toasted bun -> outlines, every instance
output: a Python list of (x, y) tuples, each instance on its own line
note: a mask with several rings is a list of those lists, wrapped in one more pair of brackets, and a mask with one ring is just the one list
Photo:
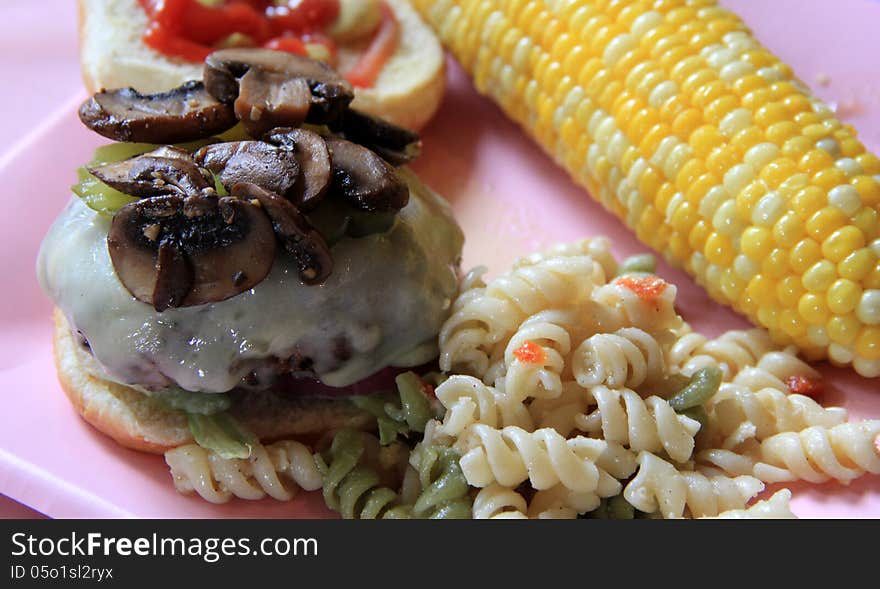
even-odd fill
[[(149, 93), (170, 89), (186, 81), (202, 77), (202, 65), (169, 58), (144, 45), (141, 40), (148, 19), (137, 0), (79, 0), (80, 28), (80, 60), (85, 84), (90, 93), (105, 88), (132, 87), (142, 92)], [(401, 36), (397, 51), (386, 64), (373, 88), (357, 90), (353, 106), (389, 120), (399, 125), (418, 130), (433, 116), (441, 101), (445, 86), (444, 55), (438, 40), (406, 0), (385, 0), (393, 10), (400, 24)]]
[[(61, 385), (71, 403), (87, 422), (122, 445), (140, 451), (160, 454), (174, 447), (193, 442), (185, 416), (180, 413), (160, 408), (141, 393), (131, 388), (94, 377), (85, 367), (95, 359), (80, 346), (62, 312), (56, 308), (54, 315), (55, 328), (54, 335), (55, 362)], [(235, 403), (229, 412), (244, 427), (264, 441), (314, 435), (342, 427), (366, 428), (370, 422), (369, 417), (359, 412), (349, 403), (343, 400), (310, 397), (302, 398), (266, 393), (247, 393), (242, 402)]]

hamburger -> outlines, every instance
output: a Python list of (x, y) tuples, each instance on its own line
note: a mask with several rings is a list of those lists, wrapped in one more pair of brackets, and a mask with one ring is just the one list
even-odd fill
[(365, 427), (371, 420), (344, 397), (385, 388), (394, 372), (434, 361), (437, 335), (457, 289), (458, 267), (463, 237), (446, 202), (422, 184), (405, 165), (417, 155), (421, 143), (417, 134), (352, 108), (352, 86), (322, 62), (262, 48), (215, 51), (206, 59), (203, 78), (157, 94), (143, 94), (130, 88), (99, 91), (82, 105), (79, 118), (91, 129), (117, 142), (99, 149), (74, 188), (75, 195), (45, 236), (37, 262), (38, 280), (55, 305), (55, 359), (61, 384), (72, 404), (87, 422), (128, 448), (157, 453), (194, 441), (231, 456), (245, 439), (269, 440), (314, 434), (341, 427)]

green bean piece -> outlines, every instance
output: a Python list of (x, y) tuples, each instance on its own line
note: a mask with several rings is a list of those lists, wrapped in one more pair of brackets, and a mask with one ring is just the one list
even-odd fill
[(716, 394), (720, 386), (723, 375), (719, 367), (714, 366), (710, 366), (699, 370), (694, 374), (688, 385), (669, 400), (669, 403), (675, 411), (680, 412), (703, 404)]
[(629, 274), (654, 274), (656, 271), (656, 261), (653, 255), (645, 253), (631, 256), (625, 259), (618, 268), (618, 276)]
[(708, 422), (708, 416), (705, 410), (702, 406), (697, 406), (685, 410), (679, 413), (701, 423), (700, 424), (700, 429), (704, 431)]
[(423, 381), (412, 371), (398, 375), (395, 379), (401, 401), (403, 414), (410, 429), (420, 433), (424, 433), (426, 425), (434, 416), (430, 403), (423, 390)]
[(193, 392), (176, 387), (170, 387), (165, 389), (151, 393), (149, 398), (157, 403), (161, 408), (192, 414), (211, 415), (228, 410), (233, 403), (228, 394), (220, 393), (213, 394)]

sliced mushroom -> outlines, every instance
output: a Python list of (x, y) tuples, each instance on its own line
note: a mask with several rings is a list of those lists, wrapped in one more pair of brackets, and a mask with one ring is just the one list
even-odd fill
[(250, 202), (227, 197), (220, 198), (201, 196), (159, 196), (138, 201), (125, 206), (114, 216), (108, 236), (108, 249), (117, 275), (122, 283), (136, 299), (152, 305), (159, 312), (171, 307), (191, 306), (224, 300), (252, 288), (266, 277), (274, 261), (276, 242), (271, 222), (260, 207)]
[(300, 174), (300, 164), (293, 150), (260, 141), (240, 141), (214, 144), (206, 146), (196, 151), (193, 157), (197, 164), (218, 175), (221, 182), (227, 189), (235, 184), (243, 182), (255, 184), (269, 191), (286, 196), (294, 193)]
[(306, 120), (311, 104), (311, 92), (306, 81), (301, 78), (288, 79), (284, 74), (271, 73), (255, 68), (249, 71), (241, 78), (239, 95), (234, 104), (236, 115), (241, 121), (246, 132), (253, 137), (258, 137), (275, 127), (282, 126), (300, 125)]
[(326, 144), (331, 154), (332, 180), (331, 189), (341, 195), (358, 209), (369, 211), (388, 211), (402, 209), (409, 201), (409, 190), (407, 184), (399, 177), (391, 166), (375, 153), (364, 147), (346, 140), (335, 138), (326, 138)]
[(376, 152), (393, 165), (398, 166), (409, 162), (420, 156), (422, 144), (419, 134), (369, 114), (353, 109), (348, 109), (334, 129), (343, 133), (346, 139), (362, 145)]
[(298, 267), (300, 279), (306, 284), (312, 285), (323, 283), (332, 272), (333, 263), (329, 248), (325, 240), (292, 203), (254, 184), (242, 183), (233, 186), (231, 192), (235, 197), (258, 202), (271, 220), (276, 235), (281, 241), (286, 249), (293, 257)]
[(292, 192), (283, 195), (296, 204), (299, 209), (303, 211), (313, 210), (322, 200), (330, 183), (331, 175), (331, 165), (329, 151), (323, 137), (312, 131), (304, 129), (275, 129), (264, 137), (266, 141), (292, 150), (295, 154), (301, 170), (299, 181), (294, 186)]
[(162, 147), (151, 152), (125, 160), (93, 168), (89, 168), (89, 172), (111, 187), (126, 194), (139, 197), (148, 197), (172, 194), (188, 196), (198, 194), (203, 190), (211, 186), (206, 177), (186, 151), (171, 147)]
[(205, 88), (201, 81), (190, 81), (170, 91), (148, 95), (141, 94), (133, 89), (103, 90), (84, 102), (79, 109), (79, 117), (87, 127), (110, 139), (127, 142), (170, 143), (190, 141), (210, 136), (230, 129), (238, 122), (231, 106), (218, 101)]
[(216, 51), (206, 58), (203, 76), (207, 90), (220, 101), (229, 104), (235, 103), (235, 109), (249, 133), (256, 137), (277, 126), (298, 126), (304, 121), (321, 124), (337, 121), (354, 97), (353, 87), (336, 72), (324, 63), (306, 57), (285, 52), (264, 49), (240, 48)]

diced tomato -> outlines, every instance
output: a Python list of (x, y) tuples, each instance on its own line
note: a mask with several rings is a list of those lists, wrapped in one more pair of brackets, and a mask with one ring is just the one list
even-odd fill
[(665, 290), (668, 285), (663, 279), (652, 275), (647, 276), (626, 276), (616, 279), (616, 283), (621, 285), (632, 291), (642, 300), (649, 303), (654, 302)]
[(287, 52), (302, 55), (307, 55), (307, 50), (303, 41), (296, 37), (291, 36), (275, 37), (264, 45), (265, 48)]
[(351, 69), (347, 72), (345, 77), (353, 86), (364, 88), (373, 86), (383, 67), (395, 52), (399, 42), (400, 26), (390, 7), (384, 1), (380, 5), (382, 18), (375, 34), (370, 44), (364, 53)]
[(544, 364), (546, 361), (546, 354), (542, 347), (530, 340), (526, 340), (521, 346), (515, 349), (513, 353), (516, 358), (523, 362), (531, 364)]
[(144, 43), (163, 54), (194, 62), (203, 61), (221, 41), (236, 33), (247, 36), (257, 44), (268, 48), (306, 55), (305, 41), (325, 44), (335, 57), (336, 45), (322, 32), (337, 19), (340, 11), (339, 0), (289, 0), (286, 4), (278, 5), (270, 0), (227, 0), (215, 6), (202, 3), (198, 0), (138, 0), (150, 19), (143, 38)]
[(338, 18), (340, 9), (338, 0), (289, 0), (287, 4), (283, 4), (279, 6), (270, 6), (266, 11), (266, 15), (275, 35), (280, 35), (286, 32), (301, 33), (317, 30), (322, 30), (331, 24)]
[(798, 394), (814, 398), (822, 397), (823, 389), (821, 382), (816, 381), (805, 376), (799, 375), (794, 375), (784, 379), (785, 384), (792, 394)]
[(169, 32), (161, 26), (151, 25), (147, 29), (143, 37), (143, 42), (148, 46), (166, 55), (179, 58), (187, 61), (196, 62), (203, 61), (213, 50), (212, 48), (193, 42)]
[(429, 383), (421, 380), (421, 390), (424, 395), (429, 398), (436, 398), (435, 388)]

